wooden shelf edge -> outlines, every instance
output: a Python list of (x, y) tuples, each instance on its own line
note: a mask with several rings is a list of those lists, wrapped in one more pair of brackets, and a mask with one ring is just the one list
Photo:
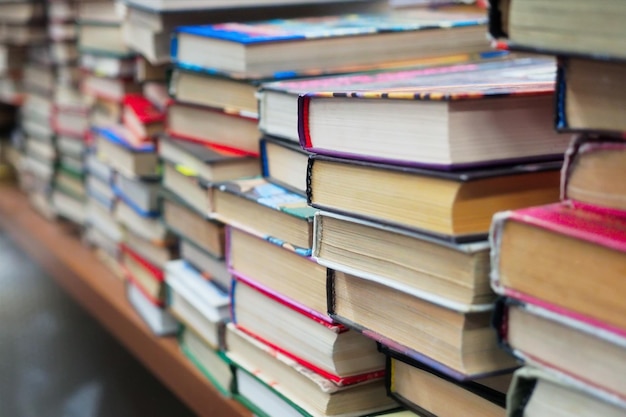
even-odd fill
[(14, 185), (0, 183), (0, 227), (70, 295), (90, 313), (139, 360), (192, 410), (201, 417), (220, 416), (250, 417), (251, 413), (236, 401), (223, 397), (207, 379), (181, 352), (174, 338), (155, 337), (127, 301), (123, 282), (118, 279), (102, 264), (91, 250), (83, 245), (78, 238), (56, 223), (47, 221), (31, 208), (27, 198)]

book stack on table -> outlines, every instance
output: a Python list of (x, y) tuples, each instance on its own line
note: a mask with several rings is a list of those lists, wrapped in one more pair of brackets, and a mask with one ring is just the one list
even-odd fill
[(554, 114), (555, 126), (564, 138), (576, 133), (567, 152), (561, 179), (561, 202), (500, 213), (494, 217), (491, 233), (492, 253), (492, 286), (501, 296), (494, 321), (501, 344), (526, 365), (515, 374), (515, 380), (510, 392), (509, 415), (555, 416), (555, 410), (573, 409), (580, 416), (604, 415), (613, 416), (623, 415), (626, 409), (626, 393), (622, 386), (623, 368), (626, 363), (624, 307), (621, 301), (626, 293), (621, 274), (625, 248), (625, 219), (624, 190), (619, 177), (623, 169), (626, 96), (623, 86), (626, 75), (625, 55), (620, 43), (625, 34), (617, 22), (626, 17), (626, 7), (620, 3), (599, 2), (590, 8), (578, 3), (551, 3), (541, 7), (536, 2), (521, 0), (491, 2), (491, 34), (498, 45), (515, 50), (556, 56), (558, 61)]

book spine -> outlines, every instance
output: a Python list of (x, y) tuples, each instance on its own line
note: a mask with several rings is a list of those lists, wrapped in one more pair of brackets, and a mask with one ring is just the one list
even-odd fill
[(310, 103), (311, 97), (307, 95), (299, 95), (298, 100), (298, 131), (299, 141), (301, 148), (307, 151), (312, 151), (312, 145), (310, 136), (309, 123), (309, 113)]
[(510, 211), (505, 211), (494, 214), (490, 228), (489, 235), (489, 241), (491, 249), (490, 254), (490, 280), (491, 286), (494, 292), (501, 295), (504, 293), (504, 289), (501, 283), (499, 271), (501, 242), (502, 235), (504, 224), (510, 216)]
[(567, 86), (566, 82), (567, 76), (567, 65), (568, 59), (560, 56), (557, 60), (557, 66), (555, 90), (555, 110), (554, 114), (555, 120), (555, 126), (557, 130), (562, 132), (569, 131), (569, 126), (567, 121), (566, 96)]

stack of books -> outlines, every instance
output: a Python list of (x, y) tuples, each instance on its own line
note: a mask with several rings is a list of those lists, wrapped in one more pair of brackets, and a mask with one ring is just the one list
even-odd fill
[(500, 213), (494, 217), (491, 233), (492, 253), (492, 286), (502, 297), (494, 321), (502, 344), (527, 365), (518, 371), (510, 394), (509, 415), (555, 415), (556, 410), (575, 410), (579, 416), (624, 416), (626, 406), (623, 373), (626, 362), (626, 325), (623, 298), (626, 293), (623, 277), (626, 222), (625, 192), (620, 180), (626, 148), (623, 138), (626, 127), (623, 116), (626, 103), (624, 51), (621, 45), (625, 34), (618, 22), (626, 17), (626, 6), (602, 0), (590, 8), (581, 4), (554, 2), (540, 6), (531, 0), (492, 1), (491, 33), (498, 43), (513, 49), (555, 55), (559, 61), (554, 114), (557, 130), (563, 133), (577, 132), (567, 152), (561, 180), (561, 202)]

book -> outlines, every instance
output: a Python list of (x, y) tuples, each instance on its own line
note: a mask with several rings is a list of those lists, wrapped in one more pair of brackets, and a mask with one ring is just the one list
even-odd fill
[(226, 237), (227, 264), (231, 274), (252, 279), (258, 284), (271, 289), (307, 308), (310, 314), (315, 315), (322, 320), (328, 321), (326, 297), (326, 268), (318, 264), (312, 259), (266, 240), (233, 227), (226, 227)]
[(257, 159), (241, 153), (226, 150), (219, 147), (191, 142), (168, 136), (162, 136), (159, 141), (159, 156), (168, 163), (179, 166), (179, 170), (208, 182), (219, 182), (237, 178), (254, 176), (260, 173), (259, 161)]
[(626, 191), (617, 179), (622, 166), (621, 160), (626, 154), (623, 140), (613, 137), (590, 135), (579, 135), (574, 137), (567, 152), (562, 173), (561, 188), (561, 200), (568, 200), (577, 205), (593, 205), (596, 209), (603, 208), (609, 210), (626, 211), (626, 205), (622, 202)]
[(260, 142), (260, 156), (262, 167), (262, 174), (268, 181), (288, 189), (293, 192), (306, 196), (306, 175), (309, 153), (305, 151), (299, 146), (291, 142), (268, 136), (264, 136)]
[(234, 180), (218, 184), (213, 191), (213, 210), (212, 217), (222, 222), (259, 236), (278, 245), (286, 247), (305, 256), (310, 256), (313, 240), (313, 216), (317, 210), (308, 206), (306, 198), (271, 183), (260, 177), (254, 177)]
[[(138, 56), (136, 60), (135, 78), (138, 82), (145, 83), (165, 83), (169, 69), (169, 65), (165, 64), (154, 65), (152, 64), (142, 56)], [(144, 97), (145, 95), (145, 84), (144, 85)]]
[[(566, 202), (498, 213), (494, 217), (490, 237), (492, 248), (491, 276), (492, 286), (497, 293), (525, 301), (541, 303), (551, 309), (561, 309), (574, 316), (579, 316), (599, 327), (619, 331), (626, 328), (626, 323), (623, 304), (620, 299), (622, 280), (618, 277), (626, 247), (623, 243), (626, 239), (626, 219), (600, 211), (577, 208)], [(587, 277), (594, 277), (592, 282)]]
[(117, 23), (97, 22), (85, 20), (78, 20), (78, 47), (81, 52), (106, 55), (107, 54), (120, 57), (129, 57), (133, 55), (132, 50), (128, 47), (124, 41), (123, 33), (121, 25)]
[(159, 171), (159, 164), (158, 157), (154, 144), (144, 144), (140, 147), (130, 145), (128, 138), (128, 134), (123, 126), (116, 125), (105, 128), (94, 128), (95, 142), (98, 158), (115, 170), (131, 178), (153, 178), (158, 177)]
[(76, 199), (58, 189), (53, 189), (50, 199), (53, 208), (57, 216), (68, 220), (76, 224), (81, 225), (85, 223), (85, 207), (84, 202)]
[(395, 402), (385, 396), (383, 380), (379, 378), (352, 385), (340, 386), (301, 365), (284, 355), (238, 329), (232, 323), (227, 326), (227, 339), (229, 343), (227, 354), (235, 366), (236, 384), (235, 397), (259, 415), (276, 416), (354, 416), (367, 415), (396, 407)]
[(88, 73), (81, 76), (81, 89), (83, 93), (89, 96), (93, 96), (120, 104), (128, 94), (141, 92), (141, 88), (139, 84), (135, 83), (133, 79), (113, 78), (108, 78), (93, 74)]
[(486, 240), (469, 243), (459, 244), (379, 223), (370, 222), (347, 216), (321, 211), (315, 215), (313, 255), (318, 263), (329, 268), (345, 272), (415, 296), (460, 310), (484, 309), (493, 304), (496, 296), (490, 286), (489, 273), (489, 244)]
[(146, 240), (157, 246), (167, 246), (172, 243), (173, 237), (161, 221), (158, 216), (147, 217), (138, 212), (129, 205), (123, 200), (119, 200), (116, 204), (113, 212), (116, 220), (127, 229)]
[(260, 83), (252, 80), (239, 80), (220, 75), (174, 67), (168, 84), (170, 93), (174, 99), (186, 103), (222, 109), (234, 113), (257, 119), (259, 116), (256, 94)]
[(76, 19), (91, 22), (112, 25), (121, 23), (123, 12), (125, 5), (107, 0), (95, 0), (93, 1), (80, 1), (76, 4), (77, 8)]
[(179, 343), (182, 351), (191, 361), (217, 389), (223, 396), (230, 396), (233, 382), (233, 374), (229, 361), (223, 353), (210, 348), (197, 333), (188, 327), (184, 327), (179, 332)]
[(121, 243), (125, 238), (124, 230), (117, 223), (109, 207), (102, 204), (99, 199), (90, 193), (86, 203), (86, 210), (85, 223), (92, 228), (97, 230), (107, 237), (111, 242), (115, 242), (117, 244)]
[(150, 141), (158, 134), (164, 130), (165, 122), (165, 114), (162, 112), (141, 94), (127, 94), (124, 98), (124, 105), (122, 118), (124, 124), (132, 134), (135, 143), (140, 143)]
[(490, 0), (489, 23), (489, 32), (497, 42), (501, 42), (508, 48), (554, 55), (584, 55), (602, 59), (609, 57), (624, 58), (626, 55), (619, 40), (625, 35), (619, 24), (626, 14), (626, 7), (620, 2), (603, 1), (595, 3), (593, 8), (582, 2), (575, 3), (567, 2), (551, 2), (548, 6), (529, 0)]
[(596, 132), (601, 131), (619, 136), (623, 135), (626, 130), (626, 126), (621, 119), (620, 109), (626, 108), (626, 91), (623, 86), (626, 79), (626, 66), (620, 61), (597, 60), (572, 57), (559, 57), (558, 62), (556, 97), (556, 128), (562, 131), (575, 131)]
[(167, 263), (165, 270), (165, 278), (167, 285), (167, 301), (168, 309), (177, 320), (196, 332), (199, 337), (213, 349), (224, 348), (224, 323), (230, 320), (230, 300), (229, 295), (211, 281), (206, 279), (196, 270), (183, 260), (174, 260)]
[(384, 374), (384, 356), (378, 352), (375, 342), (358, 333), (331, 322), (322, 320), (317, 316), (309, 314), (306, 308), (264, 286), (259, 286), (254, 280), (235, 276), (232, 285), (232, 322), (242, 331), (298, 363), (340, 386), (353, 384), (377, 378), (382, 378)]
[[(102, 128), (106, 129), (120, 124), (122, 120), (122, 103), (102, 96), (86, 95), (84, 96), (90, 101), (89, 106), (90, 106), (88, 120), (92, 129)], [(131, 143), (132, 139), (129, 131), (125, 130), (124, 136), (126, 143)]]
[(224, 260), (216, 258), (187, 239), (181, 239), (180, 246), (180, 257), (202, 273), (202, 275), (209, 278), (217, 285), (226, 290), (230, 288), (231, 276)]
[(127, 297), (130, 303), (141, 318), (155, 335), (162, 336), (174, 335), (178, 328), (178, 324), (174, 318), (165, 310), (156, 305), (142, 290), (130, 281), (127, 281), (126, 287)]
[(96, 153), (90, 152), (85, 157), (85, 165), (87, 172), (91, 175), (96, 177), (103, 182), (111, 186), (115, 174), (109, 165), (104, 162), (97, 157)]
[(368, 0), (291, 0), (287, 1), (267, 0), (258, 1), (248, 0), (237, 0), (233, 1), (215, 0), (125, 0), (131, 8), (146, 10), (153, 13), (195, 11), (200, 12), (205, 11), (210, 9), (213, 13), (227, 9), (250, 7), (262, 9), (263, 7), (278, 6), (284, 6), (286, 3), (292, 5), (305, 4), (321, 4), (329, 6), (339, 4), (354, 4), (365, 5), (377, 2)]
[(626, 335), (624, 331), (614, 332), (601, 326), (597, 326), (585, 318), (579, 317), (564, 310), (536, 302), (527, 302), (512, 298), (504, 298), (499, 301), (493, 318), (498, 337), (503, 347), (525, 363), (551, 372), (565, 375), (569, 378), (594, 390), (603, 392), (607, 395), (622, 402), (626, 402), (626, 390), (620, 382), (622, 377), (626, 354)]
[(408, 408), (414, 411), (420, 416), (473, 415), (500, 417), (505, 417), (506, 394), (511, 380), (511, 374), (461, 382), (454, 379), (412, 359), (391, 351), (386, 351), (387, 357), (386, 367), (387, 371), (386, 385), (389, 395)]
[(542, 162), (490, 168), (477, 168), (451, 172), (344, 159), (314, 155), (309, 160), (307, 175), (307, 200), (313, 207), (408, 229), (416, 230), (458, 242), (485, 239), (493, 214), (503, 209), (558, 202), (561, 161)]
[(489, 323), (491, 311), (487, 310), (469, 312), (452, 309), (378, 283), (353, 276), (339, 271), (329, 270), (328, 281), (328, 313), (334, 320), (360, 332), (397, 352), (414, 359), (458, 380), (467, 380), (509, 371), (517, 366), (515, 359), (499, 348), (496, 337)]
[[(200, 179), (184, 166), (171, 164), (167, 162), (163, 164), (163, 171), (162, 184), (164, 189), (177, 195), (177, 197), (196, 211), (207, 216), (213, 211), (213, 198), (212, 200), (213, 190), (208, 183)], [(160, 149), (164, 147), (160, 146)]]
[(298, 124), (300, 143), (307, 150), (314, 153), (411, 166), (429, 166), (440, 169), (466, 168), (470, 166), (502, 164), (537, 159), (553, 159), (564, 153), (568, 140), (554, 131), (552, 114), (555, 72), (554, 62), (549, 59), (522, 58), (500, 61), (472, 63), (377, 75), (384, 81), (371, 84), (355, 82), (350, 88), (327, 89), (299, 95)]
[(484, 12), (472, 13), (449, 12), (442, 9), (432, 10), (425, 9), (399, 14), (370, 14), (336, 15), (317, 18), (277, 19), (250, 23), (236, 22), (211, 25), (178, 27), (174, 33), (172, 60), (180, 66), (203, 69), (229, 75), (234, 78), (247, 78), (292, 77), (296, 75), (341, 72), (347, 72), (392, 62), (401, 62), (423, 57), (452, 55), (457, 53), (478, 52), (486, 50), (487, 45), (484, 35), (486, 19)]
[(548, 416), (557, 416), (567, 415), (568, 409), (575, 410), (577, 416), (588, 417), (601, 415), (610, 417), (623, 415), (626, 407), (624, 403), (615, 401), (600, 392), (591, 390), (587, 387), (560, 375), (550, 374), (540, 369), (525, 367), (516, 371), (507, 402), (507, 416), (512, 417), (520, 415), (530, 415), (539, 417)]
[(134, 58), (103, 55), (81, 51), (80, 56), (80, 66), (85, 70), (97, 76), (103, 77), (127, 79), (133, 77), (136, 70), (136, 62)]
[(159, 181), (149, 181), (126, 177), (119, 173), (115, 178), (112, 187), (115, 194), (118, 198), (123, 200), (135, 210), (146, 217), (153, 217), (158, 216), (160, 212), (159, 207), (159, 195), (161, 188)]
[(123, 244), (120, 245), (121, 253), (120, 263), (125, 273), (128, 280), (132, 282), (135, 286), (141, 290), (144, 295), (150, 299), (152, 303), (159, 307), (165, 307), (165, 296), (164, 271), (143, 258), (127, 246)]
[(6, 22), (16, 24), (22, 24), (37, 20), (42, 21), (45, 19), (45, 8), (43, 3), (34, 1), (24, 2), (26, 1), (10, 2), (5, 1), (0, 3), (0, 22)]
[(218, 109), (185, 104), (178, 102), (172, 102), (167, 108), (167, 125), (166, 132), (172, 136), (203, 144), (212, 145), (217, 148), (232, 152), (250, 156), (259, 156), (258, 144), (259, 136), (256, 119), (236, 114), (227, 113)]
[(175, 239), (163, 246), (157, 246), (134, 233), (130, 231), (126, 231), (124, 235), (124, 244), (147, 261), (161, 269), (165, 269), (166, 263), (174, 259), (178, 259), (179, 250), (178, 243)]
[(218, 222), (209, 220), (201, 213), (195, 211), (181, 201), (171, 193), (165, 193), (162, 205), (163, 221), (167, 228), (177, 235), (189, 240), (216, 258), (224, 258), (224, 225)]

